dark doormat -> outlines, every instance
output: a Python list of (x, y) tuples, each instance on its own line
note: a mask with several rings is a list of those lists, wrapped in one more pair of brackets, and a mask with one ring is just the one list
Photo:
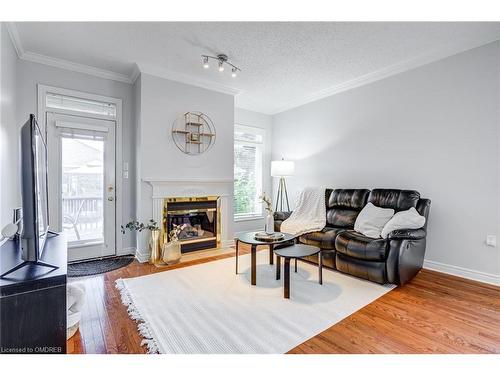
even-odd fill
[(100, 274), (115, 270), (126, 266), (133, 262), (135, 256), (120, 256), (118, 257), (109, 258), (94, 260), (86, 261), (75, 263), (68, 264), (68, 268), (67, 277), (79, 277)]

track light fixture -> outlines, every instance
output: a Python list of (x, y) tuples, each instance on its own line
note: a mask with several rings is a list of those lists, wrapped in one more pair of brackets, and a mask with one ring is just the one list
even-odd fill
[(210, 67), (209, 64), (208, 57), (206, 56), (204, 57), (203, 58), (203, 66), (206, 70), (207, 69)]
[(237, 72), (242, 70), (230, 62), (229, 63), (227, 55), (223, 54), (217, 54), (219, 55), (215, 56), (202, 55), (203, 66), (206, 70), (210, 67), (209, 62), (210, 59), (216, 60), (218, 65), (218, 70), (219, 72), (223, 72), (226, 64), (230, 66), (231, 66), (231, 75), (234, 79), (237, 75)]

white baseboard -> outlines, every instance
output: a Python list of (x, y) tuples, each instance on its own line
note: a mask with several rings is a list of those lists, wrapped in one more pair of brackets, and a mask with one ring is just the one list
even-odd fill
[(230, 247), (234, 245), (234, 240), (222, 240), (221, 243), (221, 247)]
[(500, 275), (496, 275), (479, 271), (442, 263), (428, 260), (424, 260), (424, 265), (422, 266), (426, 269), (432, 270), (456, 276), (472, 280), (500, 286)]
[(126, 248), (120, 249), (116, 251), (116, 255), (120, 256), (125, 255), (135, 255), (136, 251), (136, 248), (134, 247), (128, 247)]

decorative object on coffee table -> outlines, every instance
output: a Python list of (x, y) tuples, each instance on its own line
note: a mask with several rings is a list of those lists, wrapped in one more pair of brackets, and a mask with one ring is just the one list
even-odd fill
[[(282, 160), (276, 161), (271, 161), (271, 176), (275, 177), (279, 177), (279, 185), (277, 194), (275, 211), (283, 211), (283, 206), (284, 200), (286, 203), (286, 211), (290, 211), (287, 191), (285, 177), (294, 175), (295, 167), (295, 163), (292, 161), (285, 161), (282, 157)], [(279, 210), (278, 207), (278, 202), (279, 204)]]
[(236, 248), (236, 274), (238, 274), (238, 266), (239, 244), (240, 242), (245, 243), (251, 245), (251, 285), (256, 285), (256, 250), (257, 246), (262, 245), (269, 246), (269, 264), (272, 265), (274, 264), (274, 246), (280, 244), (284, 244), (288, 242), (292, 242), (295, 238), (292, 234), (282, 233), (284, 238), (270, 242), (268, 241), (261, 241), (256, 239), (255, 236), (257, 232), (247, 232), (239, 235), (235, 238)]
[(290, 298), (290, 260), (295, 258), (295, 272), (297, 272), (297, 259), (317, 254), (319, 259), (318, 263), (319, 277), (319, 284), (322, 284), (322, 258), (320, 249), (314, 246), (299, 244), (274, 250), (274, 252), (277, 256), (276, 269), (276, 280), (279, 280), (281, 275), (281, 257), (284, 257), (284, 298)]
[(184, 153), (190, 155), (197, 155), (207, 151), (212, 147), (215, 142), (216, 136), (216, 130), (213, 122), (208, 115), (201, 112), (187, 112), (180, 116), (173, 122), (171, 131), (173, 140), (176, 146)]
[(254, 236), (255, 239), (259, 241), (268, 242), (272, 242), (281, 240), (284, 238), (284, 234), (279, 232), (277, 233), (269, 234), (265, 232), (256, 232)]
[(267, 212), (267, 214), (265, 222), (265, 232), (268, 234), (273, 234), (274, 232), (274, 219), (271, 198), (267, 197), (265, 193), (261, 193), (263, 194), (259, 197), (261, 203), (265, 203), (266, 207), (265, 208)]

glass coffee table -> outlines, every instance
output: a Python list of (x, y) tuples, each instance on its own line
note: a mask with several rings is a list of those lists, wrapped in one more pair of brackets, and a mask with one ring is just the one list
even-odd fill
[(290, 260), (295, 258), (295, 272), (297, 272), (297, 259), (317, 254), (319, 258), (318, 266), (319, 272), (319, 284), (322, 284), (322, 256), (320, 248), (313, 246), (301, 244), (296, 244), (291, 246), (274, 250), (274, 252), (277, 256), (276, 273), (276, 280), (280, 280), (281, 266), (281, 258), (284, 257), (284, 298), (290, 298)]
[(236, 274), (238, 274), (238, 266), (239, 244), (240, 242), (251, 245), (251, 285), (256, 285), (256, 252), (257, 246), (269, 246), (269, 264), (273, 266), (274, 260), (274, 246), (280, 244), (286, 243), (295, 239), (294, 235), (283, 233), (283, 238), (279, 240), (270, 242), (257, 240), (255, 238), (255, 234), (259, 232), (247, 232), (239, 235), (235, 238), (236, 246)]

